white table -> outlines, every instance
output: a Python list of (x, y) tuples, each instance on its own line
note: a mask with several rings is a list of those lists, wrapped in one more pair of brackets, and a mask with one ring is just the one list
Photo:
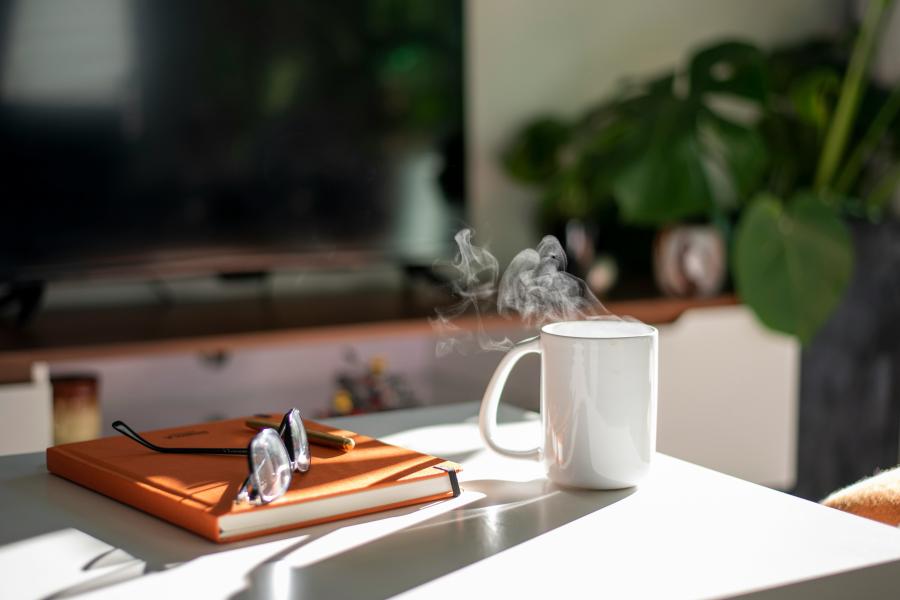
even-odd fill
[[(500, 458), (483, 449), (476, 430), (476, 405), (469, 403), (335, 420), (341, 426), (463, 463), (463, 493), (456, 499), (229, 545), (220, 546), (47, 473), (42, 453), (0, 458), (0, 577), (6, 598), (41, 597), (86, 592), (92, 597), (353, 598), (379, 598), (397, 595), (427, 598), (533, 597), (688, 598), (727, 597), (746, 594), (761, 598), (797, 598), (896, 597), (900, 588), (900, 530), (845, 514), (659, 454), (650, 479), (636, 489), (602, 492), (562, 489), (546, 481), (536, 463)], [(503, 433), (525, 446), (540, 427), (535, 414), (508, 410)]]

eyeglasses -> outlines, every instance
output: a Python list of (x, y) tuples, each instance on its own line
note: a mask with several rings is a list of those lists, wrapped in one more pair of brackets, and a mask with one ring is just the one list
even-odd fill
[(245, 455), (248, 459), (249, 474), (238, 491), (235, 503), (266, 504), (282, 496), (290, 486), (293, 472), (307, 472), (310, 466), (310, 455), (307, 434), (298, 410), (294, 408), (285, 414), (278, 429), (264, 428), (253, 437), (246, 448), (214, 448), (160, 447), (148, 441), (119, 419), (111, 424), (114, 429), (155, 452), (177, 454)]

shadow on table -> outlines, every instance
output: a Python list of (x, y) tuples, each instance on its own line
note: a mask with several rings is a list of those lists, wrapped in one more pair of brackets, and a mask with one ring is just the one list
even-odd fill
[(278, 597), (328, 597), (383, 598), (400, 593), (484, 559), (616, 503), (634, 493), (635, 488), (610, 491), (592, 491), (563, 488), (543, 479), (524, 482), (485, 480), (464, 482), (465, 491), (476, 493), (484, 497), (470, 504), (308, 565), (291, 566), (292, 554), (306, 550), (328, 536), (312, 536), (268, 558), (255, 566), (249, 575), (248, 588), (233, 596), (232, 600)]
[[(84, 574), (76, 586), (58, 588), (50, 597), (70, 594), (81, 591), (94, 567), (100, 564), (106, 565), (110, 556), (125, 556), (128, 560), (116, 577), (92, 578), (90, 585), (97, 588), (158, 571), (165, 571), (199, 558), (272, 542), (321, 538), (350, 525), (358, 525), (378, 521), (386, 516), (397, 517), (416, 513), (422, 506), (416, 506), (320, 525), (315, 527), (284, 532), (232, 543), (216, 544), (155, 517), (55, 476), (48, 475), (43, 461), (21, 467), (19, 475), (13, 474), (0, 489), (0, 502), (10, 508), (0, 531), (0, 550), (15, 548), (21, 551), (48, 543), (64, 533), (74, 539), (94, 539), (98, 544), (89, 544), (92, 550), (86, 552), (82, 543), (75, 546), (81, 549), (62, 556), (73, 565), (80, 565)], [(456, 460), (466, 460), (472, 452), (456, 455)]]
[(58, 477), (35, 474), (22, 476), (8, 481), (6, 492), (21, 498), (29, 498), (29, 503), (17, 505), (15, 518), (7, 520), (0, 536), (0, 545), (17, 542), (62, 529), (72, 528), (81, 531), (146, 562), (148, 571), (154, 571), (204, 555), (230, 549), (236, 545), (220, 546), (138, 510), (110, 499), (104, 499), (95, 492), (74, 485)]
[[(5, 505), (14, 507), (0, 532), (0, 547), (64, 529), (79, 530), (144, 563), (143, 570), (134, 570), (141, 565), (131, 563), (112, 581), (94, 581), (90, 587), (103, 587), (150, 572), (165, 570), (199, 557), (275, 541), (279, 550), (255, 565), (251, 564), (246, 587), (236, 598), (252, 598), (289, 590), (292, 595), (319, 591), (327, 597), (385, 597), (407, 590), (500, 552), (608, 506), (630, 495), (634, 490), (595, 492), (560, 488), (543, 478), (523, 482), (491, 479), (464, 482), (463, 497), (443, 503), (411, 507), (230, 544), (215, 544), (139, 511), (58, 478), (32, 472), (31, 467), (8, 479), (0, 495), (11, 497)], [(448, 458), (461, 463), (474, 453), (462, 453)], [(86, 569), (94, 564), (90, 555), (80, 562)], [(56, 595), (75, 592), (75, 588), (58, 590)], [(28, 497), (28, 502), (11, 501)]]
[[(41, 472), (27, 474), (9, 479), (0, 492), (0, 496), (10, 495), (15, 499), (28, 498), (28, 502), (7, 502), (3, 505), (15, 507), (15, 514), (7, 515), (0, 533), (0, 548), (12, 543), (20, 542), (65, 529), (75, 529), (100, 540), (146, 563), (145, 572), (161, 571), (204, 556), (278, 540), (285, 539), (312, 532), (311, 538), (321, 537), (345, 524), (377, 520), (383, 513), (339, 521), (301, 530), (293, 530), (232, 543), (217, 544), (151, 515), (55, 476)], [(419, 506), (391, 511), (394, 516), (415, 512)], [(474, 452), (457, 454), (449, 459), (457, 462), (469, 458)]]

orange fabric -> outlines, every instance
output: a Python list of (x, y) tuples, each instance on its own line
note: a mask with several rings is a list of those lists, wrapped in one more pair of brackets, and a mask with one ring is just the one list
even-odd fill
[(900, 526), (900, 466), (860, 481), (833, 493), (822, 502), (824, 505), (894, 526)]
[[(235, 505), (233, 501), (248, 472), (247, 457), (165, 454), (154, 452), (121, 435), (47, 448), (47, 465), (51, 472), (215, 541), (220, 541), (218, 519), (224, 515), (245, 511), (263, 511), (290, 503), (298, 503), (393, 485), (399, 482), (448, 476), (435, 465), (447, 466), (442, 459), (387, 444), (366, 436), (334, 429), (315, 422), (305, 421), (306, 427), (352, 437), (357, 447), (351, 452), (310, 444), (311, 466), (308, 472), (294, 475), (290, 490), (281, 498), (265, 506)], [(255, 432), (244, 425), (245, 418), (186, 426), (142, 433), (145, 438), (157, 445), (171, 447), (246, 447)], [(439, 499), (428, 497), (389, 506), (376, 506), (360, 512), (316, 521), (320, 522)], [(313, 524), (313, 522), (263, 530), (229, 539), (231, 541)]]

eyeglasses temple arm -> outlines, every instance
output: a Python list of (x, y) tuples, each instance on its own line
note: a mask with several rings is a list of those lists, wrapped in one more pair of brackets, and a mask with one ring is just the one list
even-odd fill
[(117, 431), (136, 442), (156, 452), (178, 454), (202, 454), (225, 455), (241, 455), (245, 456), (249, 453), (247, 448), (195, 448), (173, 447), (164, 447), (158, 446), (150, 442), (141, 436), (122, 421), (118, 420), (112, 423), (112, 427)]

